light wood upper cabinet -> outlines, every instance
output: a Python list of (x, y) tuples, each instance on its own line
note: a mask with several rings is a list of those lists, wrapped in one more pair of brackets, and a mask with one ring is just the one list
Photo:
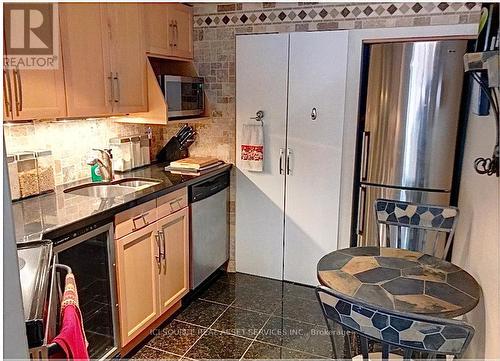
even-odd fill
[(186, 5), (173, 3), (167, 4), (144, 4), (146, 31), (146, 50), (149, 54), (162, 57), (186, 59), (193, 59), (193, 50), (192, 25), (193, 19), (191, 7)]
[(145, 54), (144, 37), (143, 6), (137, 3), (127, 3), (111, 4), (102, 5), (105, 14), (108, 40), (110, 53), (111, 71), (113, 74), (113, 113), (130, 113), (147, 111), (148, 104), (147, 99), (146, 56)]
[(68, 114), (69, 117), (96, 115), (106, 115), (112, 113), (111, 92), (110, 63), (107, 36), (103, 36), (104, 20), (101, 13), (101, 5), (97, 3), (66, 3), (59, 6), (63, 63), (66, 88), (66, 98)]
[(173, 56), (181, 58), (192, 59), (193, 57), (193, 21), (192, 8), (188, 6), (180, 4), (168, 4), (167, 15), (168, 23), (172, 24), (173, 44), (172, 48)]
[(158, 284), (160, 265), (157, 261), (159, 250), (157, 242), (157, 225), (154, 223), (117, 240), (116, 249), (117, 276), (120, 328), (122, 347), (130, 341), (153, 322), (159, 316), (158, 293)]
[(161, 239), (163, 256), (161, 262), (161, 269), (159, 279), (159, 298), (160, 312), (163, 312), (176, 302), (180, 300), (189, 290), (189, 250), (188, 227), (188, 209), (187, 207), (157, 221)]

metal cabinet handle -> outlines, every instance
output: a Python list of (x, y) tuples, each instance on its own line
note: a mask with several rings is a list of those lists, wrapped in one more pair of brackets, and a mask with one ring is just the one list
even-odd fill
[(290, 158), (292, 154), (292, 150), (289, 148), (287, 148), (287, 157), (286, 161), (287, 175), (291, 175)]
[(313, 121), (317, 119), (317, 109), (314, 107), (313, 106), (311, 113), (311, 120), (313, 120)]
[(364, 229), (365, 217), (366, 195), (366, 188), (362, 187), (361, 186), (359, 195), (358, 206), (357, 227), (357, 234), (359, 235), (363, 235)]
[(279, 174), (282, 175), (283, 173), (283, 167), (282, 163), (283, 159), (283, 152), (284, 154), (283, 148), (280, 148), (279, 166)]
[(21, 75), (21, 74), (18, 68), (16, 74), (18, 82), (17, 85), (19, 92), (19, 112), (23, 110), (23, 91)]
[(113, 74), (114, 73), (110, 72), (110, 75), (107, 77), (110, 82), (110, 86), (111, 86), (110, 90), (111, 92), (109, 102), (112, 103), (114, 102), (114, 87)]
[(12, 91), (11, 87), (10, 76), (7, 70), (3, 71), (4, 80), (3, 87), (4, 95), (4, 99), (6, 111), (6, 116), (8, 116), (12, 115)]
[(361, 179), (362, 181), (366, 180), (367, 176), (368, 166), (368, 159), (370, 143), (370, 132), (368, 131), (364, 131), (363, 133), (362, 146), (362, 150), (361, 171)]
[(164, 231), (165, 230), (161, 230), (160, 232), (159, 230), (160, 236), (160, 238), (162, 242), (163, 246), (163, 253), (162, 251), (163, 260), (167, 261), (166, 260), (166, 237)]
[(146, 226), (148, 223), (145, 217), (150, 213), (148, 212), (144, 212), (139, 215), (132, 218), (133, 225), (133, 229), (132, 230), (134, 231), (140, 228), (142, 228), (136, 226), (135, 222), (141, 219), (143, 220), (144, 224), (143, 226)]
[(19, 116), (20, 106), (20, 97), (18, 85), (18, 80), (17, 69), (13, 71), (14, 91), (14, 98), (15, 104), (16, 116)]
[(158, 231), (157, 231), (155, 235), (155, 240), (158, 248), (158, 252), (157, 256), (155, 253), (155, 257), (156, 259), (158, 264), (160, 265), (162, 253), (161, 252), (160, 234)]
[(173, 27), (175, 35), (174, 36), (174, 47), (176, 48), (178, 44), (177, 45), (178, 37), (178, 31), (177, 22), (175, 19)]
[(116, 97), (114, 101), (116, 103), (120, 102), (120, 91), (119, 76), (117, 71), (115, 74), (114, 80), (116, 81)]
[(173, 47), (173, 39), (174, 35), (173, 26), (173, 21), (170, 21), (169, 26), (168, 34), (169, 44), (170, 47)]

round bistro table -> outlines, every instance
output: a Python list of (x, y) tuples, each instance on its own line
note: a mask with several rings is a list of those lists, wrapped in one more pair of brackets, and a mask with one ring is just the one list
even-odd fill
[(426, 254), (402, 249), (381, 247), (356, 247), (338, 250), (328, 254), (321, 258), (318, 264), (318, 279), (322, 285), (355, 299), (371, 307), (408, 313), (422, 314), (432, 316), (450, 318), (467, 313), (477, 305), (480, 295), (480, 287), (476, 280), (468, 273), (459, 267), (451, 263)]

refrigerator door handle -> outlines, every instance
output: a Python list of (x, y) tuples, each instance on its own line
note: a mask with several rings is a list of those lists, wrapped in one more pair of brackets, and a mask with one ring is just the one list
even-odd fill
[(361, 180), (364, 181), (367, 179), (368, 163), (368, 158), (370, 142), (370, 132), (368, 131), (363, 131), (362, 145), (362, 149), (361, 170)]
[(360, 191), (358, 203), (358, 207), (357, 234), (361, 236), (362, 234), (363, 236), (365, 222), (366, 210), (366, 188), (364, 187), (360, 187)]

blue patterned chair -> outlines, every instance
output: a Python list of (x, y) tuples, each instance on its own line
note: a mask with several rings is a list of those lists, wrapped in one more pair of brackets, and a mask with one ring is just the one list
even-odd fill
[[(382, 246), (384, 242), (381, 238), (385, 238), (385, 245), (389, 247), (404, 248), (429, 254), (436, 257), (443, 258), (447, 256), (453, 237), (459, 214), (458, 208), (449, 206), (448, 207), (425, 204), (420, 204), (408, 202), (385, 199), (377, 199), (374, 203), (374, 207), (375, 215), (379, 229), (377, 233), (379, 245)], [(405, 237), (416, 240), (414, 241), (411, 248), (404, 240)], [(406, 230), (406, 234), (402, 233)]]
[[(474, 328), (464, 322), (451, 319), (431, 317), (417, 314), (406, 314), (395, 311), (377, 309), (364, 305), (349, 297), (335, 293), (329, 288), (319, 285), (316, 289), (316, 294), (321, 306), (328, 328), (336, 358), (352, 358), (352, 345), (358, 344), (364, 359), (368, 360), (369, 349), (376, 345), (381, 347), (383, 360), (388, 360), (390, 352), (402, 354), (405, 360), (409, 360), (416, 355), (420, 358), (434, 358), (449, 355), (460, 357), (466, 349), (474, 334)], [(336, 337), (340, 330), (344, 337)], [(358, 338), (353, 342), (353, 338)]]

